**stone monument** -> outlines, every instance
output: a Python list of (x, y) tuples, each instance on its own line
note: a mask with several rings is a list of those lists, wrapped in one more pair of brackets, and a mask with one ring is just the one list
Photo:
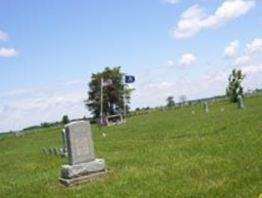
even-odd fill
[(206, 113), (210, 112), (209, 111), (208, 102), (205, 102), (204, 105), (205, 114)]
[(238, 107), (241, 109), (245, 108), (244, 107), (243, 97), (240, 95), (238, 95), (237, 98), (238, 103)]
[(61, 133), (62, 137), (62, 152), (64, 157), (67, 157), (68, 156), (67, 147), (67, 142), (65, 129), (63, 129)]
[(103, 159), (96, 159), (95, 157), (92, 136), (89, 121), (76, 121), (78, 122), (73, 122), (66, 125), (65, 126), (66, 141), (68, 156), (68, 165), (61, 165), (61, 176), (59, 179), (62, 184), (69, 186), (76, 184), (82, 183), (94, 178), (95, 177), (104, 175), (106, 172), (105, 163)]

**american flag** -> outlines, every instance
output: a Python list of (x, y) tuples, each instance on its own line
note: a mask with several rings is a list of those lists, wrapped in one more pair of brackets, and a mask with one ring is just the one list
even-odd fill
[(102, 81), (102, 85), (103, 87), (112, 85), (113, 83), (112, 79), (108, 78), (107, 79), (103, 79)]

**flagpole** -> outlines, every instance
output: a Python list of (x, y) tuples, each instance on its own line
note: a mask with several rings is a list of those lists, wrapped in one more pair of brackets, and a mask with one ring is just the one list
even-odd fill
[(123, 87), (124, 91), (123, 95), (124, 99), (123, 97), (123, 102), (124, 108), (123, 106), (124, 116), (125, 121), (126, 119), (126, 99), (125, 86), (125, 82), (124, 84), (124, 89)]
[(123, 80), (123, 117), (125, 121), (126, 119), (126, 101), (125, 86), (125, 74), (122, 76), (124, 77)]
[(103, 78), (101, 78), (101, 82), (100, 93), (100, 124), (104, 123), (103, 122)]

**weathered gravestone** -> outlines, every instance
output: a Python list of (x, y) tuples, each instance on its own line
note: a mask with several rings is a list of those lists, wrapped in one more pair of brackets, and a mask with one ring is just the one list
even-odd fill
[(73, 122), (69, 124), (65, 125), (66, 138), (69, 164), (61, 166), (61, 177), (59, 178), (60, 182), (67, 186), (81, 183), (89, 180), (95, 178), (93, 177), (104, 175), (106, 172), (105, 163), (103, 159), (96, 159), (95, 157), (92, 136), (89, 121), (79, 121), (77, 122)]
[(206, 113), (210, 112), (209, 111), (208, 102), (205, 102), (204, 105), (205, 114)]
[(49, 154), (51, 154), (52, 156), (53, 152), (53, 148), (51, 146), (49, 149)]
[(237, 99), (238, 103), (238, 107), (241, 109), (245, 108), (244, 107), (243, 97), (240, 95), (238, 95)]
[(67, 148), (67, 144), (66, 135), (65, 129), (63, 129), (61, 133), (62, 137), (62, 150), (63, 156), (68, 156)]
[(52, 153), (54, 155), (56, 155), (56, 148), (55, 147), (51, 147)]
[(49, 153), (48, 149), (44, 147), (42, 150), (45, 155), (48, 155)]

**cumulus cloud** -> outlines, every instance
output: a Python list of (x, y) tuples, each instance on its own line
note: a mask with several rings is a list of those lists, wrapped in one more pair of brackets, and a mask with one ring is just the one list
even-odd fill
[(227, 75), (222, 72), (214, 72), (202, 75), (197, 78), (193, 80), (190, 80), (183, 77), (176, 80), (171, 79), (158, 82), (150, 83), (141, 86), (137, 86), (135, 91), (132, 96), (131, 103), (133, 108), (136, 107), (159, 106), (164, 105), (167, 97), (170, 96), (174, 96), (175, 100), (179, 102), (179, 97), (182, 95), (186, 95), (188, 99), (194, 99), (206, 97), (210, 97), (216, 95), (224, 94), (227, 81)]
[(185, 53), (187, 54), (183, 54), (180, 60), (180, 65), (187, 66), (192, 64), (196, 61), (196, 57), (191, 53)]
[(247, 55), (243, 55), (243, 56), (236, 57), (234, 60), (234, 65), (237, 66), (241, 66), (249, 64), (251, 61), (251, 57)]
[(27, 89), (21, 89), (13, 90), (3, 93), (2, 91), (0, 94), (0, 118), (1, 122), (0, 131), (17, 130), (21, 129), (28, 126), (37, 125), (43, 122), (59, 121), (65, 113), (71, 118), (80, 118), (84, 116), (84, 115), (89, 116), (89, 111), (85, 108), (83, 100), (87, 97), (86, 93), (87, 93), (86, 81), (83, 80), (82, 83), (70, 83), (74, 81), (71, 81), (58, 83), (42, 87), (33, 88)]
[(257, 38), (255, 39), (251, 42), (246, 45), (247, 51), (247, 53), (252, 54), (259, 52), (262, 52), (262, 40), (261, 38)]
[(233, 67), (231, 68), (236, 68), (241, 69), (246, 76), (245, 80), (243, 82), (244, 86), (246, 89), (250, 89), (261, 88), (262, 86), (261, 74), (262, 70), (262, 60), (260, 56), (255, 56), (256, 53), (262, 52), (261, 49), (261, 39), (257, 38), (251, 41), (251, 42), (246, 44), (246, 47), (242, 52), (238, 53), (234, 53), (236, 52), (235, 48), (239, 49), (239, 44), (236, 45), (236, 43), (232, 42), (229, 48), (227, 48), (232, 50), (228, 50), (228, 54)]
[(248, 65), (241, 67), (241, 71), (242, 70), (244, 74), (250, 75), (260, 73), (262, 72), (262, 63), (258, 63), (260, 64), (254, 64)]
[(0, 57), (9, 58), (16, 56), (18, 53), (14, 48), (6, 48), (2, 47), (1, 49), (0, 47)]
[(164, 2), (172, 4), (175, 4), (180, 2), (180, 0), (164, 0)]
[[(231, 59), (232, 61), (232, 65), (239, 68), (245, 66), (243, 67), (250, 66), (256, 59), (254, 55), (257, 53), (262, 52), (262, 39), (258, 38), (257, 38), (255, 39), (254, 39), (249, 43), (246, 44), (246, 48), (241, 52), (239, 54), (239, 48), (240, 46), (239, 41), (236, 40), (231, 42), (225, 49), (224, 52), (225, 56)], [(253, 68), (254, 68), (254, 66), (250, 67)]]
[(0, 41), (6, 41), (8, 38), (8, 34), (0, 30)]
[(201, 28), (201, 21), (204, 19), (205, 15), (202, 8), (201, 9), (198, 5), (194, 5), (189, 8), (183, 13), (182, 12), (181, 18), (176, 27), (173, 33), (175, 38), (186, 38), (192, 36), (198, 32)]
[(233, 41), (229, 44), (230, 45), (226, 47), (224, 51), (225, 56), (229, 58), (233, 58), (237, 56), (237, 54), (239, 47), (239, 41), (237, 40)]
[(207, 28), (211, 28), (219, 26), (224, 24), (245, 14), (252, 9), (255, 5), (255, 0), (225, 0), (216, 10), (212, 15), (206, 15), (203, 9), (199, 5), (194, 5), (190, 7), (184, 12), (182, 14), (173, 33), (174, 37), (178, 39), (191, 37), (201, 30)]

